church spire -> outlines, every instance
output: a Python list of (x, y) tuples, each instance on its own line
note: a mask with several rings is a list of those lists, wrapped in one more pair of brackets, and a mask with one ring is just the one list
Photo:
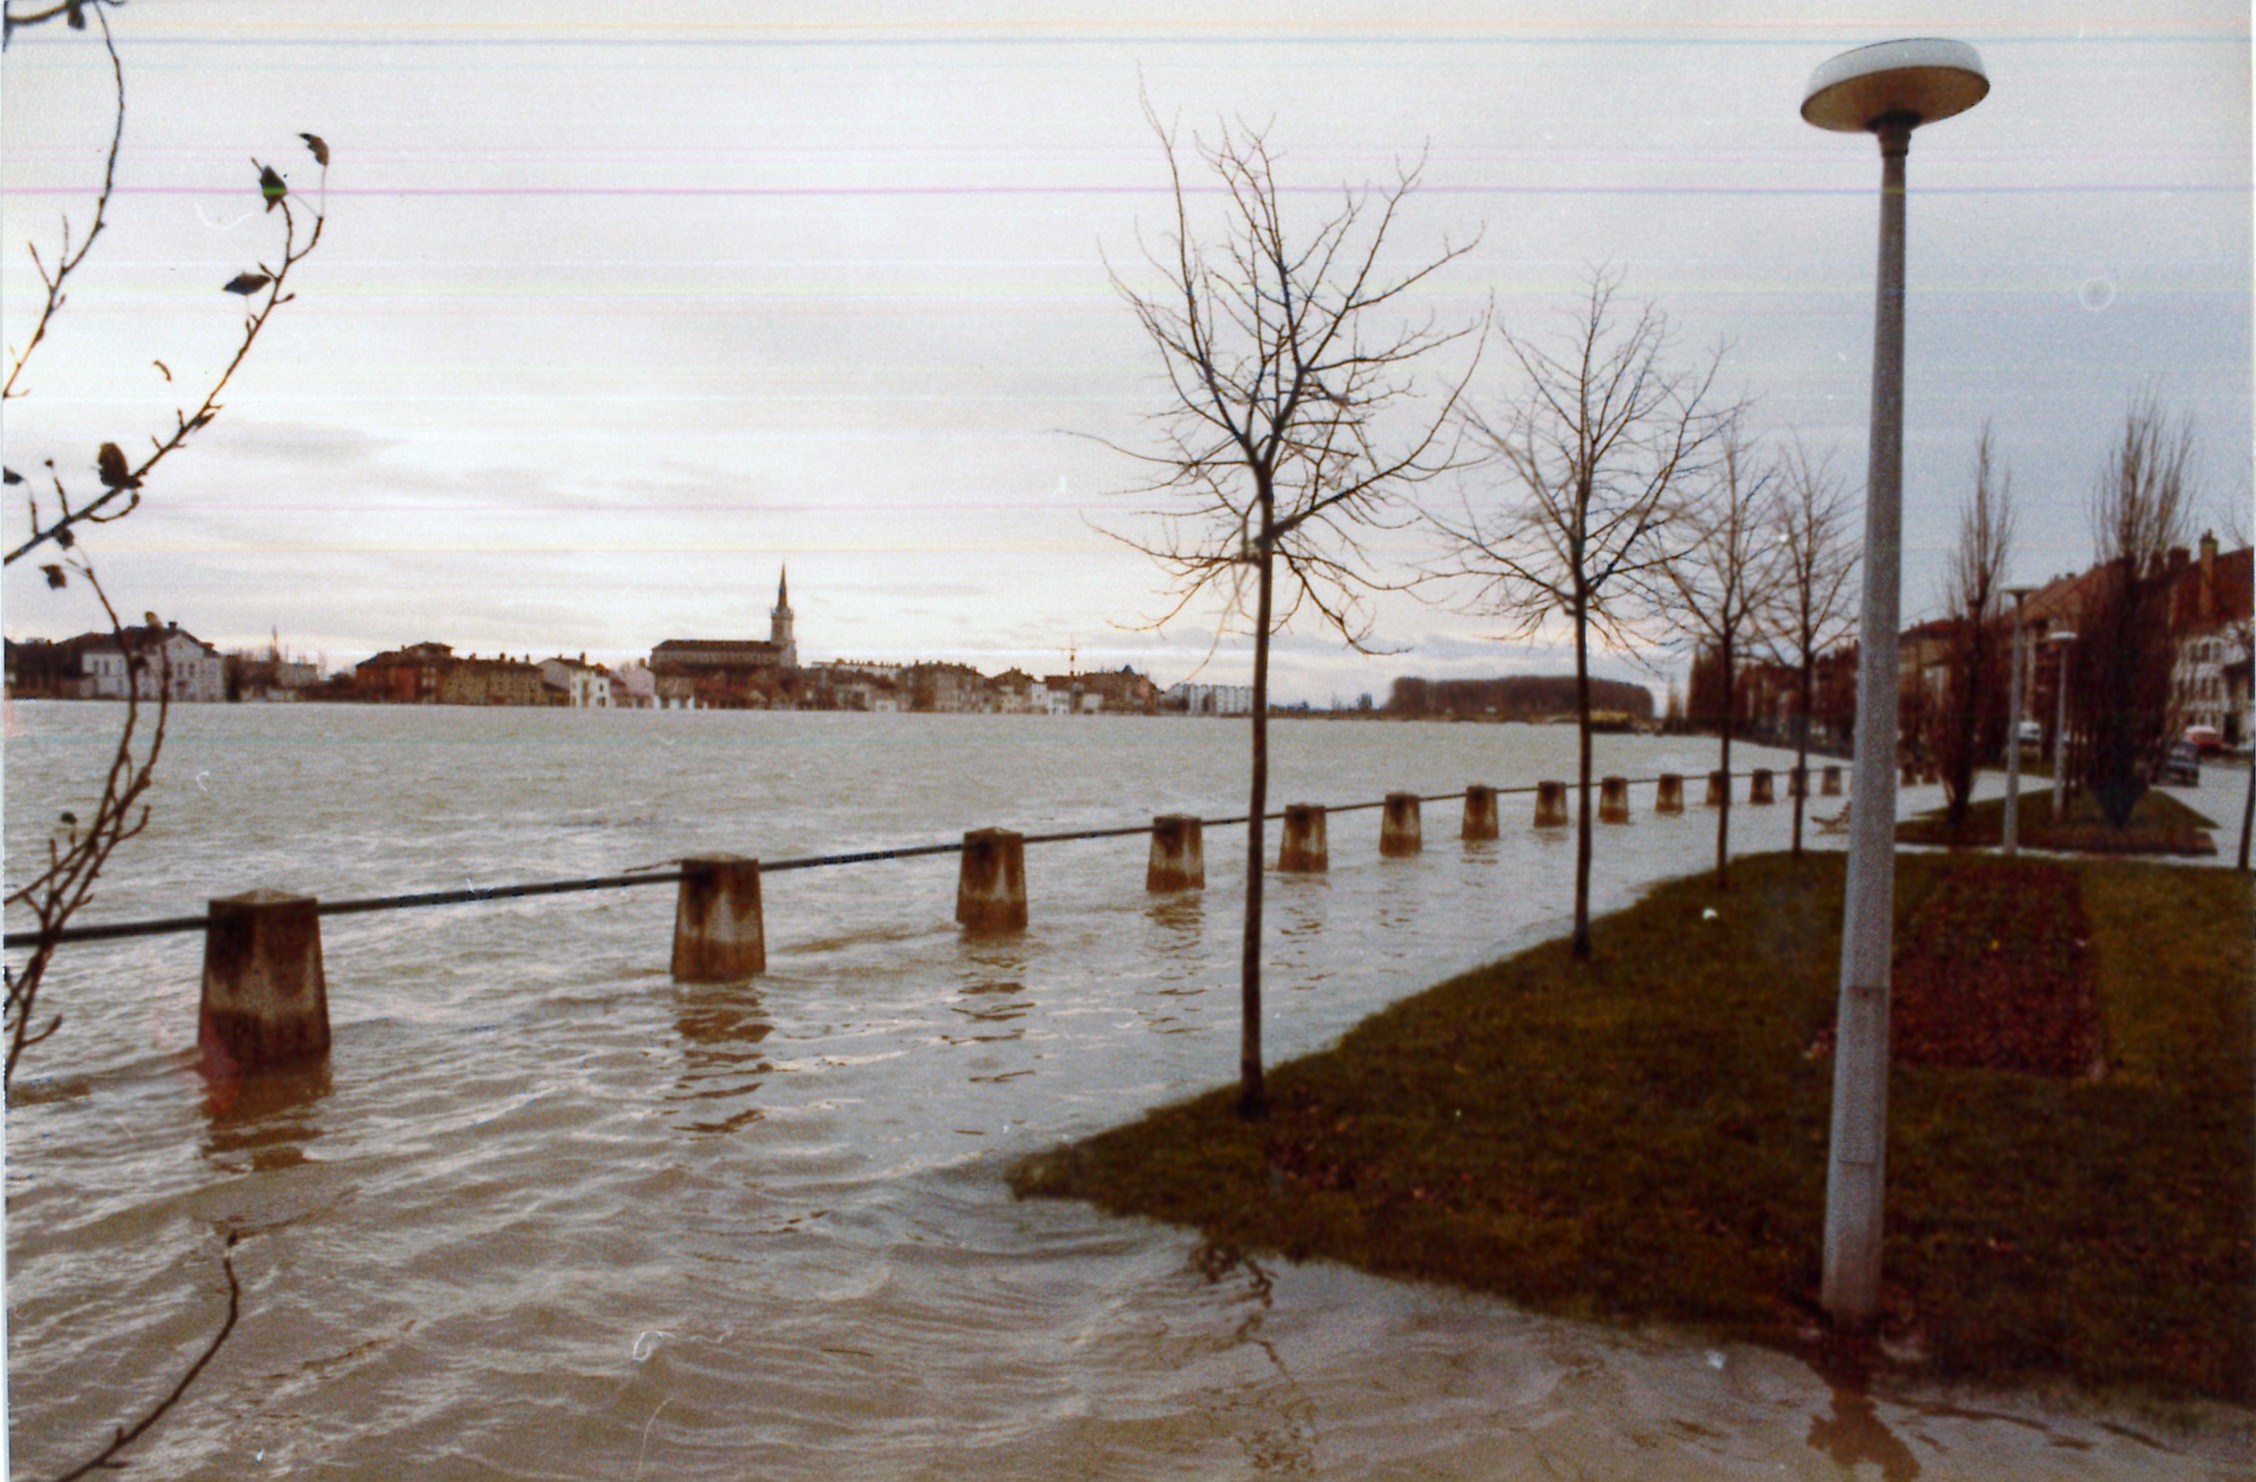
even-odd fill
[(788, 601), (788, 584), (787, 567), (780, 572), (777, 603), (771, 614), (771, 641), (780, 652), (782, 665), (787, 668), (797, 668), (797, 655), (794, 630), (794, 617)]

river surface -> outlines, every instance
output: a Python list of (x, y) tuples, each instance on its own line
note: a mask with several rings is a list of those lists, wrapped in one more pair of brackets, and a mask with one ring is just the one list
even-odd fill
[[(217, 1106), (193, 1069), (201, 940), (183, 935), (68, 949), (42, 999), (67, 1021), (27, 1062), (6, 1125), (8, 1388), (13, 1475), (48, 1476), (85, 1458), (173, 1383), (224, 1314), (221, 1238), (239, 1233), (240, 1327), (183, 1404), (128, 1453), (136, 1475), (203, 1478), (1884, 1477), (2192, 1477), (2234, 1472), (2249, 1460), (2248, 1417), (2220, 1406), (2160, 1417), (2070, 1401), (1896, 1385), (1850, 1394), (1788, 1355), (1525, 1314), (1504, 1303), (1313, 1264), (1215, 1267), (1187, 1231), (1008, 1194), (1010, 1162), (1234, 1075), (1241, 833), (1209, 829), (1204, 895), (1147, 899), (1140, 837), (1029, 848), (1030, 929), (981, 941), (953, 926), (954, 856), (776, 874), (765, 883), (770, 970), (749, 987), (679, 988), (668, 979), (671, 887), (328, 919), (322, 927), (335, 1043), (327, 1072)], [(124, 848), (83, 921), (195, 912), (208, 897), (266, 885), (332, 898), (599, 874), (715, 849), (775, 858), (944, 841), (987, 824), (1033, 832), (1242, 811), (1246, 728), (1225, 721), (214, 706), (176, 709), (148, 834)], [(1535, 831), (1523, 796), (1504, 798), (1501, 842), (1461, 845), (1455, 804), (1427, 804), (1422, 855), (1382, 861), (1375, 810), (1332, 818), (1328, 876), (1271, 878), (1266, 1037), (1273, 1060), (1321, 1047), (1379, 1006), (1564, 927), (1572, 887), (1569, 837)], [(1568, 775), (1574, 736), (1558, 726), (1277, 724), (1273, 800), (1340, 803)], [(4, 763), (10, 879), (41, 854), (55, 813), (86, 801), (120, 712), (105, 705), (16, 704)], [(1601, 829), (1594, 868), (1600, 910), (1711, 858), (1712, 815), (1656, 818), (1641, 787), (1632, 824)], [(1705, 774), (1712, 741), (1599, 738), (1601, 771)], [(1732, 810), (1739, 845), (1781, 847), (1788, 808)]]

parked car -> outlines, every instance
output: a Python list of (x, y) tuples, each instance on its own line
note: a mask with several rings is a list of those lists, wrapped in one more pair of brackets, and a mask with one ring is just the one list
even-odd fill
[(2200, 754), (2194, 743), (2182, 739), (2172, 743), (2169, 754), (2164, 763), (2160, 780), (2168, 784), (2198, 786), (2200, 779)]
[(2195, 747), (2199, 755), (2204, 758), (2222, 754), (2225, 749), (2222, 736), (2217, 729), (2204, 725), (2190, 725), (2183, 733), (2183, 741)]

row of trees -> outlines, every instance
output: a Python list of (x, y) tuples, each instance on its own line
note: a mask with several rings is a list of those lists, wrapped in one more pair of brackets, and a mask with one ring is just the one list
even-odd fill
[[(1835, 481), (1798, 449), (1775, 458), (1750, 435), (1745, 405), (1718, 396), (1721, 353), (1680, 362), (1660, 311), (1623, 301), (1615, 275), (1596, 273), (1557, 338), (1524, 334), (1487, 316), (1457, 327), (1403, 312), (1417, 287), (1470, 249), (1449, 243), (1404, 270), (1384, 267), (1386, 240), (1419, 177), (1413, 166), (1379, 190), (1344, 190), (1331, 213), (1304, 227), (1291, 221), (1265, 133), (1238, 126), (1188, 143), (1152, 116), (1173, 181), (1174, 218), (1159, 243), (1146, 242), (1139, 282), (1113, 277), (1156, 353), (1168, 387), (1149, 443), (1116, 448), (1146, 466), (1152, 532), (1124, 536), (1174, 577), (1176, 602), (1160, 623), (1212, 595), (1254, 640), (1239, 1112), (1262, 1116), (1261, 989), (1270, 638), (1306, 612), (1360, 651), (1372, 636), (1372, 593), (1434, 579), (1455, 584), (1465, 605), (1498, 620), (1507, 639), (1561, 631), (1572, 647), (1579, 736), (1573, 953), (1590, 957), (1592, 646), (1630, 652), (1666, 623), (1733, 658), (1757, 640), (1798, 666), (1805, 727), (1814, 662), (1845, 630), (1850, 554), (1846, 505)], [(1381, 577), (1371, 547), (1380, 534), (1418, 523), (1440, 538), (1444, 558), (1400, 582)], [(1485, 473), (1486, 494), (1446, 511), (1416, 508), (1408, 496), (1448, 472)], [(1480, 405), (1467, 395), (1484, 347), (1494, 344), (1517, 372), (1512, 396)], [(1204, 237), (1193, 228), (1187, 162), (1219, 181), (1220, 223)], [(1718, 869), (1727, 861), (1728, 810), (1719, 818)], [(1420, 399), (1421, 378), (1438, 382), (1439, 395)], [(1456, 346), (1464, 363), (1439, 373)]]
[[(1417, 287), (1470, 249), (1452, 244), (1391, 272), (1382, 251), (1419, 174), (1411, 167), (1379, 190), (1344, 189), (1331, 213), (1307, 224), (1291, 219), (1265, 133), (1241, 126), (1184, 141), (1148, 111), (1173, 181), (1174, 217), (1133, 281), (1113, 273), (1164, 369), (1167, 388), (1148, 443), (1115, 447), (1145, 465), (1152, 523), (1120, 537), (1157, 560), (1176, 583), (1167, 621), (1207, 596), (1252, 637), (1253, 693), (1242, 966), (1241, 1115), (1262, 1116), (1261, 987), (1270, 638), (1305, 613), (1363, 652), (1372, 634), (1374, 592), (1444, 582), (1510, 640), (1557, 633), (1572, 647), (1579, 733), (1572, 954), (1590, 958), (1592, 646), (1628, 653), (1662, 644), (1698, 650), (1731, 697), (1738, 665), (1752, 656), (1794, 672), (1797, 768), (1805, 769), (1820, 660), (1853, 632), (1857, 557), (1852, 504), (1828, 465), (1799, 446), (1765, 447), (1746, 403), (1718, 392), (1721, 352), (1680, 359), (1659, 310), (1623, 300), (1615, 274), (1595, 273), (1556, 336), (1530, 335), (1486, 315), (1455, 327), (1405, 312)], [(2079, 673), (2086, 768), (2100, 797), (2149, 766), (2161, 727), (2126, 694), (2169, 682), (2151, 604), (2162, 557), (2182, 528), (2183, 450), (2149, 401), (2138, 408), (2093, 512), (2101, 555), (2122, 575), (2095, 598), (2090, 648), (2106, 654)], [(1954, 637), (1951, 680), (1932, 725), (1952, 811), (1964, 815), (1975, 769), (2002, 726), (2000, 608), (2014, 525), (2010, 483), (1985, 427), (1946, 590)], [(1382, 535), (1415, 525), (1444, 553), (1398, 581), (1381, 575), (1374, 549)], [(1194, 225), (1187, 165), (1220, 182), (1218, 222), (1203, 235)], [(1510, 363), (1511, 391), (1490, 402), (1469, 390), (1485, 347)], [(1417, 488), (1453, 472), (1466, 493), (1452, 510), (1417, 506)], [(1716, 877), (1728, 884), (1730, 807), (1717, 812)], [(1734, 705), (1721, 711), (1720, 766), (1729, 770)], [(1795, 788), (1792, 843), (1801, 852), (1804, 799)]]

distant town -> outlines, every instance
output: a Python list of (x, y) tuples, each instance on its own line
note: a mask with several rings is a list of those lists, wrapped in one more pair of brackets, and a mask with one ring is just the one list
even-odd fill
[[(6, 643), (6, 693), (16, 699), (123, 699), (132, 683), (144, 699), (165, 688), (174, 702), (327, 702), (632, 709), (1244, 716), (1253, 708), (1251, 686), (1185, 682), (1164, 688), (1133, 668), (1034, 675), (1014, 667), (992, 677), (963, 662), (838, 659), (801, 665), (784, 572), (766, 640), (680, 638), (658, 642), (647, 658), (609, 667), (585, 656), (475, 655), (431, 639), (410, 643), (326, 676), (318, 663), (287, 655), (278, 640), (264, 650), (225, 653), (155, 616), (122, 632)], [(2215, 732), (2226, 747), (2242, 747), (2255, 729), (2249, 653), (2229, 615), (2249, 610), (2251, 549), (2225, 551), (2206, 533), (2197, 550), (2169, 553), (2174, 703), (2184, 723)], [(1272, 711), (1416, 719), (1542, 722), (1574, 714), (1574, 681), (1567, 675), (1522, 675), (1505, 678), (1395, 679), (1383, 703), (1366, 694), (1332, 707), (1272, 706)], [(1711, 729), (1726, 707), (1712, 652), (1694, 653), (1687, 694), (1672, 683), (1664, 714), (1644, 684), (1592, 678), (1593, 719), (1603, 728)], [(1738, 667), (1729, 704), (1740, 735), (1782, 741), (1791, 735), (1797, 677), (1791, 666), (1759, 657)], [(1907, 731), (1941, 703), (1955, 621), (1945, 617), (1902, 633), (1900, 675)], [(1852, 642), (1827, 653), (1817, 663), (1810, 714), (1812, 740), (1833, 749), (1845, 748), (1855, 710), (1856, 651)], [(2057, 650), (2044, 639), (2069, 627), (2097, 576), (2097, 568), (2052, 579), (2031, 593), (2023, 617), (2034, 652)], [(2025, 711), (2044, 732), (2048, 755), (2061, 665), (2056, 661), (2027, 666)], [(146, 658), (135, 681), (127, 647)]]
[[(768, 639), (667, 639), (646, 658), (613, 667), (578, 656), (476, 655), (430, 639), (379, 653), (345, 671), (324, 675), (317, 663), (286, 655), (278, 640), (265, 651), (223, 653), (175, 624), (146, 623), (120, 633), (90, 633), (63, 640), (7, 641), (6, 684), (11, 698), (124, 699), (131, 684), (144, 699), (163, 692), (178, 703), (331, 701), (335, 702), (675, 710), (805, 710), (1083, 715), (1101, 713), (1243, 716), (1253, 707), (1251, 686), (1185, 682), (1164, 690), (1128, 665), (1113, 671), (1035, 675), (1016, 668), (989, 677), (968, 664), (936, 661), (893, 662), (846, 659), (801, 664), (786, 572), (781, 574)], [(144, 659), (136, 682), (128, 651)]]

